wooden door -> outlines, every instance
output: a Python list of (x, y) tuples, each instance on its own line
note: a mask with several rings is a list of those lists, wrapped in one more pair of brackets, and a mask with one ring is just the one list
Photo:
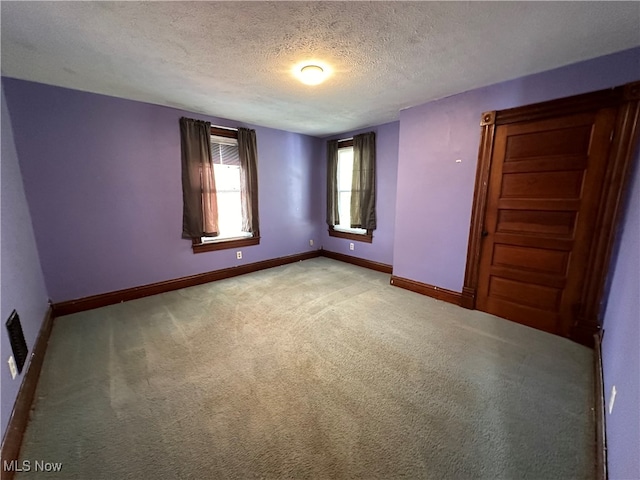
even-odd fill
[(510, 110), (483, 113), (481, 141), (462, 303), (466, 308), (476, 308), (519, 323), (591, 344), (600, 323), (601, 301), (623, 186), (634, 151), (640, 114), (640, 83), (612, 89)]
[(616, 109), (609, 108), (598, 111), (544, 120), (497, 126), (496, 130), (480, 260), (477, 308), (486, 312), (553, 333), (567, 334), (576, 308), (580, 302), (581, 290), (597, 217), (598, 208), (616, 113)]

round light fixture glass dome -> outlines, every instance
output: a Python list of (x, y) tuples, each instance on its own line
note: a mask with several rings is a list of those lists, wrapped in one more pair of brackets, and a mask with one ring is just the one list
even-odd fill
[(326, 74), (323, 68), (317, 65), (306, 65), (301, 68), (300, 71), (299, 77), (302, 82), (308, 85), (317, 85), (323, 82), (326, 76)]

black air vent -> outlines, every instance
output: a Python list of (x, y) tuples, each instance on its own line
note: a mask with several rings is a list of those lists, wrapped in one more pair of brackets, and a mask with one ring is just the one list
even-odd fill
[(25, 362), (27, 358), (28, 350), (21, 325), (20, 319), (15, 309), (7, 320), (6, 324), (13, 353), (19, 374), (21, 373)]

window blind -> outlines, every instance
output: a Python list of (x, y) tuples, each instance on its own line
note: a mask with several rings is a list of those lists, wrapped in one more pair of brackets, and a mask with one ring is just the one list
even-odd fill
[(225, 137), (211, 136), (211, 148), (212, 162), (213, 164), (228, 165), (240, 166), (237, 140)]

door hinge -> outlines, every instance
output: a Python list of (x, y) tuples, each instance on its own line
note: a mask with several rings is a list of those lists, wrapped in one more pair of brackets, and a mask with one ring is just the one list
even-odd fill
[(613, 141), (615, 130), (612, 130), (610, 136), (610, 144)]

